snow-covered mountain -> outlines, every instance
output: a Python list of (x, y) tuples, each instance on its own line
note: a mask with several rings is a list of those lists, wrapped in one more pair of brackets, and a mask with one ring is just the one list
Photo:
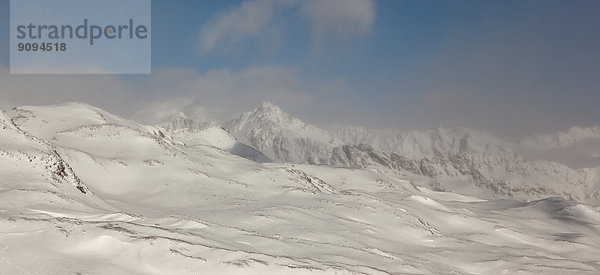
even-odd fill
[[(426, 179), (383, 170), (383, 164), (366, 169), (284, 163), (259, 163), (224, 150), (236, 140), (218, 126), (199, 129), (169, 129), (135, 123), (82, 103), (67, 103), (53, 106), (23, 106), (0, 114), (0, 274), (438, 274), (561, 273), (596, 274), (600, 271), (597, 255), (600, 250), (600, 208), (558, 198), (548, 198), (526, 202), (514, 200), (487, 200), (454, 192), (439, 192), (426, 188)], [(315, 140), (305, 140), (306, 144), (317, 142), (352, 159), (383, 163), (396, 154), (378, 152), (375, 146), (345, 144), (341, 138), (280, 113), (288, 121), (278, 125), (272, 111), (281, 111), (265, 103), (267, 122), (248, 115), (238, 134), (250, 129), (250, 125), (283, 126), (292, 120), (291, 129), (254, 130), (266, 143), (272, 132), (284, 140), (309, 139), (308, 133), (317, 133)], [(437, 132), (439, 151), (459, 153), (483, 150), (466, 138), (466, 148), (449, 143), (451, 133)], [(294, 150), (301, 150), (303, 143), (297, 143)]]
[(264, 102), (259, 107), (252, 111), (245, 113), (238, 118), (234, 120), (223, 123), (223, 126), (235, 137), (241, 142), (256, 148), (271, 159), (283, 162), (318, 164), (329, 164), (333, 147), (343, 144), (331, 136), (328, 132), (292, 117), (270, 102)]
[[(83, 200), (96, 206), (106, 206), (103, 202), (97, 199), (74, 172), (70, 165), (59, 152), (57, 148), (49, 142), (22, 130), (14, 123), (12, 118), (0, 111), (0, 207), (5, 210), (28, 204), (45, 204), (50, 203), (63, 206), (80, 207)], [(21, 197), (18, 201), (9, 199), (16, 196)]]
[(330, 132), (306, 123), (292, 117), (268, 101), (252, 111), (245, 113), (238, 118), (223, 124), (228, 131), (239, 140), (257, 149), (273, 160), (282, 162), (329, 165), (334, 166), (385, 169), (390, 169), (405, 174), (430, 178), (432, 187), (486, 196), (516, 197), (522, 199), (536, 199), (555, 196), (582, 201), (600, 201), (600, 180), (598, 168), (576, 170), (560, 163), (534, 159), (529, 161), (513, 151), (514, 145), (484, 133), (469, 129), (445, 129), (441, 128), (427, 131), (409, 131), (403, 132), (391, 130), (371, 131), (364, 128), (339, 128)]
[(168, 117), (167, 120), (157, 125), (170, 131), (182, 129), (191, 130), (195, 130), (200, 131), (210, 127), (218, 126), (218, 123), (211, 121), (197, 121), (187, 116), (185, 113), (179, 112)]

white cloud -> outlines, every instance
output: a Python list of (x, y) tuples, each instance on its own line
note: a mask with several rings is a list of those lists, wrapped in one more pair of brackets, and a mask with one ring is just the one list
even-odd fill
[(216, 48), (226, 45), (230, 46), (235, 45), (246, 39), (253, 38), (265, 38), (269, 33), (269, 29), (273, 26), (272, 21), (276, 14), (290, 7), (296, 0), (256, 0), (254, 1), (244, 1), (240, 6), (228, 11), (222, 13), (202, 27), (200, 37), (200, 50), (204, 53), (210, 52)]
[(345, 40), (362, 36), (370, 32), (375, 18), (374, 4), (372, 0), (256, 0), (243, 2), (238, 7), (221, 13), (202, 27), (200, 33), (200, 51), (205, 54), (218, 49), (235, 47), (248, 40), (271, 41), (279, 41), (279, 26), (285, 25), (283, 20), (290, 20), (282, 15), (286, 12), (296, 11), (302, 14), (308, 21), (313, 39), (318, 43), (328, 39)]
[(134, 96), (132, 83), (124, 81), (117, 75), (80, 75), (76, 76), (70, 75), (10, 75), (8, 68), (0, 65), (0, 108), (7, 108), (25, 104), (30, 105), (52, 104), (67, 101), (80, 101), (89, 102), (101, 106), (111, 106), (112, 109), (126, 109), (132, 103)]
[(364, 35), (370, 32), (375, 19), (375, 14), (374, 3), (370, 0), (307, 0), (302, 3), (301, 9), (302, 13), (308, 17), (314, 39), (318, 42), (326, 38), (344, 39), (348, 39)]
[(144, 123), (151, 124), (166, 121), (170, 116), (182, 113), (191, 118), (199, 122), (211, 119), (207, 109), (197, 99), (185, 97), (180, 98), (162, 100), (157, 100), (144, 103), (131, 118), (136, 121)]
[(156, 72), (152, 80), (143, 84), (143, 89), (155, 91), (154, 93), (160, 93), (160, 91), (171, 91), (168, 93), (162, 92), (160, 97), (144, 103), (139, 112), (134, 115), (134, 119), (146, 123), (157, 123), (171, 115), (180, 112), (193, 115), (198, 119), (222, 120), (231, 118), (257, 105), (262, 101), (269, 100), (285, 106), (291, 106), (305, 103), (311, 100), (310, 96), (300, 90), (300, 75), (292, 68), (279, 65), (271, 65), (269, 66), (255, 67), (239, 71), (234, 71), (226, 69), (212, 70), (202, 74), (192, 69), (172, 68)]
[(269, 100), (285, 106), (296, 106), (311, 101), (311, 96), (301, 90), (301, 77), (294, 68), (280, 65), (254, 67), (238, 71), (223, 69), (212, 70), (202, 73), (190, 68), (169, 68), (157, 70), (151, 75), (145, 76), (125, 77), (114, 75), (8, 75), (8, 68), (0, 66), (0, 108), (5, 109), (20, 105), (37, 105), (54, 104), (69, 101), (81, 101), (94, 105), (121, 116), (130, 117), (145, 123), (153, 123), (179, 112), (184, 112), (201, 118), (219, 120), (231, 118), (257, 105), (262, 101)]

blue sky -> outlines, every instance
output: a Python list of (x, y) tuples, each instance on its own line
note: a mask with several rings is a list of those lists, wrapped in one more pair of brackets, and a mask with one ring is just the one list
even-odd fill
[[(425, 129), (439, 126), (479, 128), (504, 137), (516, 138), (531, 134), (564, 130), (573, 125), (587, 126), (600, 125), (600, 111), (596, 104), (600, 101), (600, 1), (505, 0), (501, 1), (357, 0), (326, 0), (168, 1), (154, 0), (152, 4), (152, 54), (153, 74), (148, 76), (11, 76), (0, 68), (0, 92), (4, 109), (10, 105), (58, 103), (64, 101), (84, 101), (116, 113), (146, 121), (159, 120), (162, 115), (180, 110), (215, 119), (229, 118), (265, 100), (273, 101), (294, 115), (321, 126), (337, 123), (407, 129)], [(0, 0), (0, 65), (8, 67), (8, 0)], [(38, 91), (35, 85), (55, 88), (51, 96)]]

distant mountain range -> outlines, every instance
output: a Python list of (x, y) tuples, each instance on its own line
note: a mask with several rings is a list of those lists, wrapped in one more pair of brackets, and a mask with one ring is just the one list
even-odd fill
[[(259, 163), (273, 162), (318, 165), (351, 168), (367, 168), (409, 179), (434, 190), (449, 191), (491, 198), (512, 198), (524, 200), (558, 197), (581, 202), (600, 202), (600, 168), (596, 166), (575, 169), (566, 158), (570, 158), (571, 162), (582, 159), (595, 165), (594, 158), (586, 157), (600, 140), (599, 128), (573, 128), (567, 133), (530, 137), (519, 143), (507, 142), (483, 132), (462, 128), (449, 129), (441, 128), (423, 131), (378, 130), (356, 127), (338, 127), (334, 129), (322, 129), (293, 117), (272, 103), (264, 102), (255, 109), (242, 114), (238, 118), (220, 123), (216, 122), (194, 121), (183, 113), (175, 114), (166, 121), (155, 126), (146, 126), (120, 118), (97, 108), (85, 104), (71, 103), (49, 107), (19, 107), (7, 112), (10, 119), (36, 137), (52, 141), (75, 130), (80, 132), (90, 127), (102, 127), (109, 131), (135, 131), (141, 133), (153, 132), (156, 138), (170, 142), (177, 142), (190, 146), (211, 146)], [(67, 123), (42, 123), (53, 120), (62, 113), (72, 113)], [(110, 140), (111, 144), (119, 140)]]
[[(325, 165), (340, 167), (373, 168), (414, 178), (439, 190), (449, 190), (483, 196), (533, 199), (554, 196), (580, 201), (598, 201), (600, 197), (600, 168), (596, 166), (577, 169), (572, 168), (566, 163), (560, 163), (551, 158), (543, 158), (557, 148), (568, 150), (584, 142), (600, 140), (598, 128), (583, 129), (574, 127), (568, 134), (563, 133), (529, 138), (520, 143), (507, 142), (480, 131), (462, 128), (450, 129), (439, 128), (425, 131), (373, 130), (357, 127), (350, 127), (325, 130), (295, 118), (271, 103), (265, 102), (252, 111), (242, 114), (239, 118), (221, 123), (222, 127), (239, 142), (255, 149), (271, 160), (278, 162)], [(190, 121), (178, 116), (164, 123), (166, 131), (203, 129), (207, 123)], [(581, 154), (572, 154), (574, 158), (586, 158)]]

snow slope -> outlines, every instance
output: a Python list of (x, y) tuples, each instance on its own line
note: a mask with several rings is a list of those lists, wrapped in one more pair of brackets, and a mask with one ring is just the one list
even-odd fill
[[(50, 143), (23, 131), (15, 125), (11, 118), (0, 111), (0, 168), (0, 205), (4, 211), (17, 211), (21, 207), (27, 205), (48, 205), (48, 204), (73, 207), (83, 207), (84, 202), (101, 208), (108, 207), (105, 203), (98, 199), (93, 194), (74, 172), (69, 164), (59, 152), (57, 148)], [(21, 198), (17, 200), (11, 199), (15, 197)]]
[(164, 130), (167, 132), (178, 140), (183, 142), (189, 146), (209, 146), (230, 152), (235, 155), (254, 161), (262, 163), (271, 162), (271, 160), (259, 151), (251, 147), (239, 142), (224, 129), (218, 125), (204, 128), (201, 130), (188, 129), (170, 130)]
[[(196, 145), (155, 128), (120, 119), (91, 106), (70, 103), (56, 106), (21, 107), (9, 112), (16, 124), (0, 113), (0, 152), (24, 152), (30, 156), (52, 156), (53, 148), (64, 164), (72, 168), (64, 178), (52, 179), (53, 166), (39, 165), (25, 157), (1, 156), (0, 181), (0, 274), (450, 274), (557, 273), (597, 274), (600, 270), (600, 208), (554, 198), (526, 202), (509, 200), (485, 200), (449, 192), (436, 192), (400, 176), (375, 170), (278, 163), (261, 164), (232, 154), (213, 145), (226, 136), (210, 135), (197, 139)], [(75, 178), (79, 178), (86, 193), (79, 192)], [(28, 192), (19, 191), (24, 185)]]

